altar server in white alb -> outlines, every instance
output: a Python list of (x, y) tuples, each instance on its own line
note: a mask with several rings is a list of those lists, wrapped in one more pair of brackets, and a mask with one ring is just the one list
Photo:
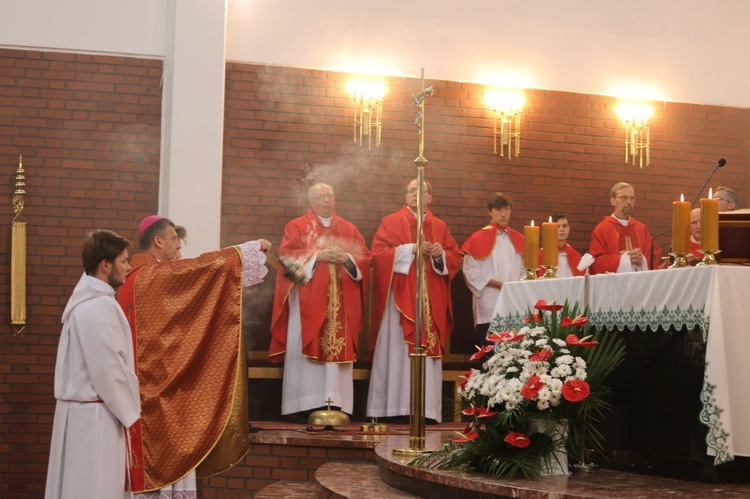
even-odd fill
[(127, 319), (115, 298), (115, 290), (122, 285), (129, 270), (128, 251), (129, 241), (110, 231), (99, 230), (90, 233), (83, 247), (82, 258), (85, 271), (72, 294), (62, 316), (63, 325), (55, 368), (54, 393), (56, 402), (45, 496), (49, 499), (114, 498), (131, 496), (125, 490), (128, 449), (125, 430), (140, 417), (139, 385), (134, 368), (133, 342)]

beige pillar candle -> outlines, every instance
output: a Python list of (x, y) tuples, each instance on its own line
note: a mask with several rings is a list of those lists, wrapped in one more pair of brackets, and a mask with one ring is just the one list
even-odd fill
[(715, 251), (719, 250), (718, 237), (718, 200), (712, 198), (712, 189), (709, 192), (709, 198), (704, 198), (700, 200), (701, 210), (701, 250)]
[(690, 233), (690, 203), (684, 201), (684, 195), (681, 195), (681, 200), (673, 202), (672, 237), (672, 252), (676, 254), (685, 254), (689, 253)]
[(548, 223), (543, 223), (542, 228), (542, 241), (543, 265), (546, 267), (558, 267), (558, 225), (556, 222), (552, 222), (551, 216)]
[(539, 236), (539, 227), (534, 225), (534, 221), (532, 220), (530, 225), (524, 227), (524, 268), (527, 269), (534, 270), (538, 268)]

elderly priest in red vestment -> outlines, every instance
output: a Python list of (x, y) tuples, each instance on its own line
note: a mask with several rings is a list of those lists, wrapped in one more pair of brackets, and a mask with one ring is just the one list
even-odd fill
[(282, 414), (292, 414), (323, 407), (329, 398), (334, 406), (349, 414), (353, 413), (353, 369), (359, 332), (364, 325), (364, 307), (368, 286), (371, 255), (363, 237), (355, 226), (336, 214), (334, 190), (330, 185), (319, 183), (309, 188), (309, 208), (305, 215), (291, 220), (286, 226), (279, 253), (301, 265), (308, 278), (306, 284), (300, 286), (277, 274), (271, 329), (272, 337), (268, 358), (273, 361), (284, 361), (284, 371), (282, 401)]
[[(373, 240), (373, 250), (375, 289), (370, 345), (374, 352), (367, 406), (367, 417), (391, 417), (408, 415), (410, 411), (410, 354), (416, 341), (415, 317), (417, 288), (415, 258), (417, 234), (417, 179), (407, 186), (406, 203), (398, 212), (385, 216)], [(445, 343), (454, 326), (450, 290), (450, 283), (458, 268), (461, 260), (458, 247), (446, 224), (426, 209), (423, 227), (424, 281), (422, 347), (426, 357), (425, 417), (441, 422), (442, 392), (442, 359)], [(424, 182), (424, 208), (432, 201), (430, 183)]]
[(143, 219), (139, 227), (141, 252), (131, 258), (131, 271), (117, 296), (132, 330), (142, 406), (141, 419), (129, 429), (133, 452), (131, 466), (132, 489), (141, 498), (178, 497), (196, 497), (196, 477), (214, 476), (234, 465), (248, 451), (246, 358), (241, 327), (242, 287), (260, 283), (266, 275), (265, 252), (271, 245), (266, 240), (251, 241), (189, 259), (179, 259), (180, 241), (172, 221), (156, 214)]
[(593, 229), (589, 252), (595, 259), (591, 267), (593, 274), (640, 271), (658, 268), (661, 256), (661, 251), (659, 247), (653, 240), (646, 226), (631, 216), (633, 212), (635, 203), (635, 192), (633, 186), (623, 181), (612, 186), (610, 202), (614, 208), (613, 214), (606, 217)]

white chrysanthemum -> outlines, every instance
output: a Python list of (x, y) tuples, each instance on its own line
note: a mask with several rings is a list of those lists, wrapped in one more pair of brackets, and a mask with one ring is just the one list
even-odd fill
[(585, 360), (580, 357), (575, 357), (575, 366), (580, 368), (584, 368), (585, 369), (587, 365), (585, 361)]
[(547, 338), (539, 338), (541, 339), (537, 339), (534, 344), (538, 347), (543, 347), (548, 345), (548, 341)]
[(567, 348), (560, 348), (559, 351), (559, 353), (564, 354), (570, 354), (570, 350)]
[(554, 343), (559, 347), (564, 347), (568, 344), (565, 341), (565, 340), (557, 338), (553, 338), (552, 341)]
[(553, 406), (559, 406), (560, 403), (562, 399), (562, 397), (561, 393), (554, 393), (550, 398), (549, 403)]
[(555, 361), (556, 365), (561, 365), (566, 364), (564, 365), (569, 365), (573, 363), (574, 359), (571, 355), (560, 355)]
[(540, 400), (545, 400), (545, 401), (549, 400), (552, 394), (550, 390), (547, 386), (543, 386), (538, 392), (538, 397), (536, 397)]
[(551, 375), (557, 378), (565, 378), (571, 375), (573, 372), (569, 365), (562, 364), (562, 365), (557, 366), (551, 370)]
[(587, 376), (587, 371), (583, 368), (577, 368), (575, 372), (575, 378), (582, 380), (585, 380)]
[(551, 403), (547, 400), (543, 400), (540, 398), (537, 402), (537, 408), (540, 410), (545, 410), (549, 408)]

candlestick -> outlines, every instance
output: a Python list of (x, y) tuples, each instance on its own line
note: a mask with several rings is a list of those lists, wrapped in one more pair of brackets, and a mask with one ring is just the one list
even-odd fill
[(543, 265), (545, 268), (552, 267), (557, 267), (559, 254), (557, 241), (558, 239), (558, 224), (552, 221), (550, 216), (549, 222), (542, 225), (542, 241)]
[(524, 269), (526, 269), (528, 277), (529, 272), (533, 273), (538, 267), (539, 239), (539, 227), (534, 225), (533, 219), (530, 226), (524, 226)]
[(690, 221), (690, 203), (684, 201), (684, 196), (681, 194), (681, 200), (673, 202), (672, 235), (672, 251), (676, 254), (685, 254), (689, 253)]
[(701, 210), (701, 250), (715, 252), (719, 250), (718, 239), (718, 200), (712, 198), (712, 192), (710, 189), (709, 194), (709, 198), (704, 198), (700, 200)]

